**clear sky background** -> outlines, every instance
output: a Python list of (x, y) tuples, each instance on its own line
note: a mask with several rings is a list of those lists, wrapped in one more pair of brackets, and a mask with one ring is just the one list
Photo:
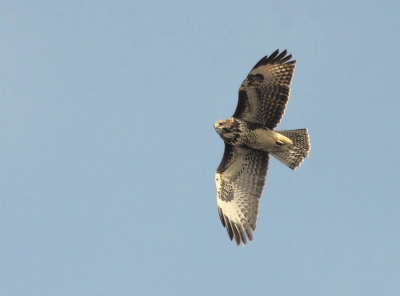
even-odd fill
[[(100, 295), (304, 295), (309, 296), (400, 295), (400, 191), (399, 187), (400, 145), (399, 95), (400, 71), (400, 1), (393, 1), (77, 1), (0, 1), (0, 295)], [(279, 129), (309, 128), (312, 146), (309, 158), (294, 172), (272, 158), (253, 243), (238, 247), (230, 240), (218, 217), (214, 173), (221, 160), (224, 144), (213, 128), (214, 121), (230, 117), (235, 110), (239, 86), (255, 63), (278, 48), (287, 49), (297, 61), (289, 105)]]

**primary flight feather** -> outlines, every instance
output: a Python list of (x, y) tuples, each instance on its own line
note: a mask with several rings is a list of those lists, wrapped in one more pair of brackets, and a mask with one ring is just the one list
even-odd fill
[(219, 215), (222, 223), (226, 229), (231, 240), (235, 239), (237, 245), (246, 245), (248, 239), (253, 240), (252, 231), (256, 230), (259, 203), (265, 184), (270, 154), (292, 169), (296, 169), (309, 154), (310, 144), (307, 129), (280, 131), (274, 131), (281, 120), (285, 111), (289, 98), (291, 84), (295, 67), (295, 60), (291, 60), (292, 55), (288, 55), (285, 49), (281, 54), (277, 49), (274, 53), (261, 59), (253, 68), (240, 86), (238, 104), (233, 116), (229, 119), (217, 121), (214, 125), (217, 132), (225, 142), (225, 151), (221, 162), (216, 171), (215, 178), (217, 193), (217, 202)]

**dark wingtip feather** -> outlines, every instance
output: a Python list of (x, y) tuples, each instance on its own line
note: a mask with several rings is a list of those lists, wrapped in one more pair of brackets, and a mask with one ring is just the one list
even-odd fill
[(256, 63), (256, 64), (252, 69), (252, 70), (257, 68), (262, 65), (266, 64), (266, 62), (268, 59), (268, 55), (264, 56), (261, 60), (260, 58), (260, 61)]
[(282, 59), (281, 60), (282, 63), (286, 63), (285, 62), (290, 60), (292, 58), (292, 54), (290, 54), (288, 55)]
[(297, 62), (295, 61), (288, 61), (292, 58), (292, 54), (290, 54), (286, 56), (287, 52), (287, 49), (286, 49), (279, 54), (279, 49), (275, 50), (270, 56), (267, 55), (260, 60), (252, 69), (252, 70), (264, 65), (270, 64), (274, 64), (276, 63), (292, 65), (293, 64)]
[(231, 241), (233, 240), (233, 233), (232, 228), (229, 221), (225, 215), (224, 217), (225, 223), (228, 234)]
[(243, 244), (245, 246), (247, 242), (247, 240), (242, 228), (241, 225), (237, 225), (237, 224), (235, 225), (238, 231)]
[(232, 222), (230, 223), (232, 224), (231, 227), (232, 228), (235, 240), (238, 246), (240, 245), (240, 236), (238, 231), (234, 223)]
[(225, 223), (223, 215), (222, 210), (219, 206), (218, 209), (219, 216), (223, 226), (225, 227), (226, 226)]
[(250, 226), (253, 231), (256, 231), (256, 222), (252, 223), (250, 223)]
[(253, 237), (251, 231), (248, 227), (246, 228), (245, 226), (244, 230), (246, 234), (250, 241), (251, 243), (253, 239)]
[(272, 53), (265, 62), (265, 64), (269, 63), (274, 60), (277, 55), (278, 55), (279, 51), (279, 49), (278, 49)]
[(286, 56), (287, 52), (286, 48), (285, 50), (280, 53), (275, 59), (276, 61), (280, 61)]

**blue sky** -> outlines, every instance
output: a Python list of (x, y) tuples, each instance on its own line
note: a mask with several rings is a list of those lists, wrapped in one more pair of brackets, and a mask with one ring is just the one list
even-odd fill
[[(400, 82), (399, 1), (265, 1), (238, 1), (1, 1), (0, 9), (0, 295), (265, 295), (400, 295), (400, 193), (398, 177), (400, 141), (398, 136), (400, 127), (398, 86)], [(222, 157), (223, 143), (213, 128), (214, 122), (231, 116), (235, 110), (239, 86), (255, 63), (278, 48), (287, 49), (297, 61), (289, 105), (279, 129), (309, 128), (312, 146), (309, 158), (294, 172), (272, 158), (253, 243), (239, 247), (230, 241), (217, 213), (214, 173)]]

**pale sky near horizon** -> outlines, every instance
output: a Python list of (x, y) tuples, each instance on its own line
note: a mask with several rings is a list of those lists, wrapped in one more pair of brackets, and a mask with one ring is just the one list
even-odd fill
[[(258, 295), (353, 296), (400, 295), (400, 193), (398, 177), (400, 141), (399, 137), (400, 29), (398, 1), (91, 1), (22, 1), (1, 1), (0, 11), (0, 295), (75, 295)], [(297, 61), (289, 105), (278, 129), (308, 128), (311, 139), (311, 154), (295, 172), (275, 160), (271, 160), (253, 242), (244, 247), (231, 242), (218, 217), (214, 173), (222, 158), (223, 143), (212, 126), (215, 121), (230, 117), (236, 108), (238, 88), (255, 63), (278, 48), (287, 49)]]

